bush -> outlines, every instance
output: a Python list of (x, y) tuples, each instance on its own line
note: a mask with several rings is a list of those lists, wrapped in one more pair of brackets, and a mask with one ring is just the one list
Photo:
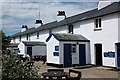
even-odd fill
[(15, 54), (11, 52), (5, 51), (5, 53), (3, 53), (3, 58), (4, 56), (2, 66), (2, 79), (8, 78), (13, 80), (14, 79), (18, 79), (22, 78), (23, 79), (24, 77), (24, 80), (26, 79), (27, 80), (28, 78), (31, 79), (36, 78), (40, 78), (40, 75), (38, 75), (37, 67), (36, 69), (34, 65), (32, 68), (25, 67), (27, 66), (24, 65), (26, 65), (28, 61), (26, 61), (24, 62), (17, 57), (16, 54)]

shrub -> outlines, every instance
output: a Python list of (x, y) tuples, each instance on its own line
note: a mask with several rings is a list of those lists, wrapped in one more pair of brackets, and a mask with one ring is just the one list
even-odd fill
[(24, 62), (17, 57), (16, 54), (11, 52), (5, 51), (5, 53), (3, 53), (3, 58), (4, 56), (2, 66), (2, 79), (8, 78), (13, 80), (14, 79), (20, 79), (21, 78), (25, 80), (26, 79), (27, 80), (28, 78), (31, 79), (36, 78), (40, 78), (40, 75), (38, 75), (38, 72), (36, 67), (34, 66), (31, 68), (26, 67), (25, 65), (26, 65), (28, 61), (26, 61)]

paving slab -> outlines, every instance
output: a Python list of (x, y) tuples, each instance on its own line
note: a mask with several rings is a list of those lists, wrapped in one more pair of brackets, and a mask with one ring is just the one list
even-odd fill
[[(117, 79), (118, 77), (118, 73), (120, 73), (120, 70), (118, 70), (114, 68), (107, 67), (97, 66), (90, 65), (87, 65), (83, 66), (78, 66), (74, 67), (60, 68), (63, 69), (67, 72), (69, 72), (69, 69), (73, 69), (79, 71), (83, 72), (82, 73), (82, 78), (106, 78), (104, 79), (111, 78), (112, 79), (113, 78)], [(34, 65), (38, 67), (39, 68), (39, 72), (40, 74), (47, 71), (47, 69), (59, 69), (57, 67), (49, 66), (48, 67), (45, 63), (44, 65), (42, 61), (37, 61), (37, 63), (36, 61)], [(74, 73), (73, 76), (75, 76)]]

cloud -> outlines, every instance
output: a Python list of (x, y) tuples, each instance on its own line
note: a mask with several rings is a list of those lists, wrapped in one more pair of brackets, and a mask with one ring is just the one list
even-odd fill
[[(43, 21), (44, 24), (47, 23), (57, 20), (57, 11), (62, 10), (66, 11), (66, 13), (67, 17), (72, 16), (76, 14), (78, 14), (84, 11), (86, 11), (94, 8), (98, 5), (96, 3), (88, 2), (89, 3), (85, 2), (79, 2), (81, 3), (75, 2), (39, 2), (41, 3), (35, 2), (3, 2), (2, 7), (2, 23), (3, 29), (8, 35), (13, 34), (14, 34), (14, 30), (19, 32), (20, 30), (20, 26), (24, 24), (28, 25), (29, 28), (34, 27), (35, 24), (34, 23), (36, 19), (40, 19), (38, 18), (39, 14), (38, 14), (40, 10), (40, 15), (41, 15), (40, 17)], [(4, 30), (8, 28), (9, 28), (10, 32), (12, 30), (11, 34), (8, 30)]]
[(2, 0), (2, 2), (98, 2), (100, 0)]

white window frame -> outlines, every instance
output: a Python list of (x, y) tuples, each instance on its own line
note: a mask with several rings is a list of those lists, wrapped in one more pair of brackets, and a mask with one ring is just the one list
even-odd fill
[(39, 39), (39, 32), (37, 32), (37, 39)]
[[(74, 34), (74, 26), (71, 24), (67, 26), (68, 30), (68, 33), (73, 34)], [(69, 30), (72, 29), (71, 31)]]
[[(101, 30), (102, 28), (102, 21), (100, 16), (99, 18), (95, 18), (94, 21), (94, 30)], [(98, 20), (98, 22), (95, 21)]]
[[(72, 44), (72, 53), (75, 54), (77, 53), (77, 44)], [(75, 52), (73, 52), (73, 48), (75, 48)]]

